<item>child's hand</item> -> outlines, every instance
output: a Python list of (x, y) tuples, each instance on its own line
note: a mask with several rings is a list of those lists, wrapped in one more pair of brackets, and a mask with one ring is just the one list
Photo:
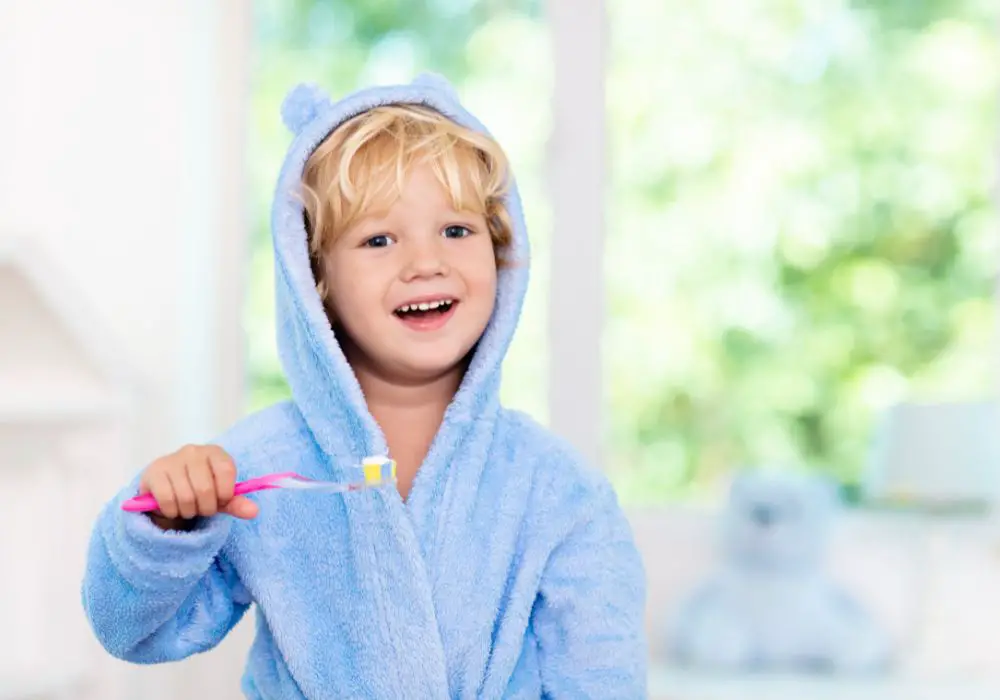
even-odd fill
[(222, 513), (245, 519), (255, 518), (258, 511), (257, 505), (245, 497), (233, 495), (237, 468), (230, 456), (217, 445), (187, 446), (152, 463), (142, 475), (139, 486), (140, 494), (152, 493), (160, 508), (149, 516), (160, 529), (186, 530), (191, 528), (193, 519), (200, 516), (207, 517)]

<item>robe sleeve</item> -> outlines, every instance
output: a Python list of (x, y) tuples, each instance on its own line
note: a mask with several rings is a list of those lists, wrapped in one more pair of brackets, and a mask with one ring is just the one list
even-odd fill
[(93, 631), (104, 648), (115, 657), (135, 663), (149, 664), (179, 660), (214, 647), (243, 616), (252, 600), (233, 569), (220, 553), (231, 527), (229, 516), (219, 515), (204, 520), (191, 532), (160, 531), (145, 515), (122, 511), (119, 504), (136, 492), (133, 488), (124, 491), (104, 508), (93, 530), (82, 587), (82, 604)]

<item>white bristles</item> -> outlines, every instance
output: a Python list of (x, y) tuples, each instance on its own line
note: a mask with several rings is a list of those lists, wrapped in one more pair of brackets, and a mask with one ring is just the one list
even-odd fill
[(379, 487), (396, 483), (395, 462), (383, 455), (367, 456), (361, 463), (362, 479), (351, 482), (337, 482), (311, 479), (297, 474), (289, 474), (271, 482), (271, 486), (275, 488), (341, 493)]
[(314, 481), (301, 478), (291, 477), (284, 477), (273, 482), (274, 486), (279, 488), (298, 489), (312, 489), (330, 484), (330, 482)]
[(275, 487), (289, 489), (316, 491), (332, 493), (340, 493), (359, 490), (387, 485), (390, 481), (367, 482), (363, 481), (353, 482), (334, 482), (292, 477), (284, 477), (273, 482)]

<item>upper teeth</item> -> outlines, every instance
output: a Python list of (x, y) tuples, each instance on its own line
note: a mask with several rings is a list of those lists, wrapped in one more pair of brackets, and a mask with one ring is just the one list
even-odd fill
[(424, 311), (446, 306), (450, 305), (453, 302), (450, 300), (436, 300), (438, 301), (424, 302), (416, 304), (402, 306), (397, 310), (400, 312), (407, 312), (413, 310), (417, 310)]

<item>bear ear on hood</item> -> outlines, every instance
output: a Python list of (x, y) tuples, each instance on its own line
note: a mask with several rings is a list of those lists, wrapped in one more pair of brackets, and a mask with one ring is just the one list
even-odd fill
[[(321, 87), (311, 83), (304, 83), (296, 86), (287, 94), (281, 106), (282, 121), (293, 135), (298, 135), (323, 112), (332, 106), (332, 99)], [(434, 90), (452, 102), (459, 103), (459, 96), (453, 85), (443, 76), (430, 72), (425, 72), (416, 76), (410, 84), (415, 87)]]
[(281, 106), (281, 114), (284, 125), (296, 136), (323, 111), (331, 106), (331, 100), (324, 90), (313, 84), (300, 84), (291, 90), (285, 98)]

